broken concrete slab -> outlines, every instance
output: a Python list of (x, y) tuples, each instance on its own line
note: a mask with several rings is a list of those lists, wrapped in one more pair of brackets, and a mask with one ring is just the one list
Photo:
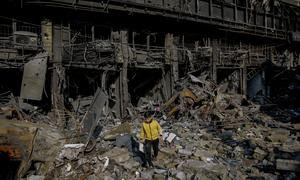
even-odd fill
[(211, 150), (213, 151), (208, 150), (204, 150), (198, 149), (193, 153), (194, 156), (199, 158), (203, 161), (206, 161), (207, 163), (208, 158), (213, 158), (217, 153), (218, 152)]
[(268, 137), (272, 142), (276, 142), (283, 143), (289, 138), (290, 132), (290, 131), (282, 129), (274, 129), (273, 131), (272, 129), (270, 136)]
[(101, 155), (101, 157), (108, 157), (108, 158), (113, 160), (120, 164), (121, 163), (123, 163), (129, 160), (130, 159), (130, 155), (127, 149), (123, 148), (118, 148), (116, 147), (112, 149)]
[(46, 77), (48, 55), (48, 54), (49, 53), (41, 53), (37, 55), (36, 55), (33, 60), (30, 61), (24, 65), (24, 69), (22, 83), (20, 97), (23, 99), (27, 99), (40, 101), (42, 98)]
[(260, 148), (258, 147), (256, 147), (254, 151), (253, 157), (258, 160), (262, 160), (267, 156), (267, 152), (266, 152)]
[(141, 173), (141, 179), (150, 180), (151, 180), (154, 174), (154, 170), (147, 170), (142, 172)]
[(119, 136), (125, 134), (130, 134), (131, 132), (131, 128), (132, 130), (131, 124), (128, 122), (126, 122), (112, 129), (105, 133), (104, 134), (104, 139), (107, 140), (114, 140)]
[(27, 180), (44, 180), (45, 178), (45, 176), (36, 175), (32, 175), (28, 177), (27, 176)]
[(300, 130), (300, 123), (295, 123), (297, 124), (293, 124), (294, 129), (296, 130)]
[(78, 158), (79, 153), (82, 152), (85, 145), (83, 144), (65, 144), (60, 154), (59, 153), (59, 158), (61, 159), (65, 158), (69, 160), (73, 160)]
[(165, 180), (166, 178), (166, 176), (164, 175), (158, 174), (154, 174), (153, 176), (153, 180)]
[(180, 155), (187, 156), (191, 156), (192, 155), (192, 151), (188, 149), (179, 149), (178, 152)]
[(134, 171), (133, 170), (138, 168), (140, 165), (140, 163), (132, 159), (130, 159), (127, 161), (122, 163), (121, 165), (126, 169), (130, 171)]
[(161, 148), (160, 149), (161, 152), (167, 154), (165, 155), (174, 156), (176, 155), (176, 149), (172, 148), (163, 147)]
[(197, 160), (190, 159), (185, 161), (184, 161), (182, 165), (179, 170), (184, 170), (186, 168), (191, 169), (193, 171), (195, 170), (196, 171), (203, 167), (206, 167), (207, 165), (207, 163), (206, 162)]
[(276, 161), (276, 169), (281, 170), (289, 171), (300, 172), (300, 161), (294, 160), (278, 159)]
[(185, 173), (181, 171), (180, 171), (176, 173), (175, 178), (179, 180), (186, 180), (187, 178)]

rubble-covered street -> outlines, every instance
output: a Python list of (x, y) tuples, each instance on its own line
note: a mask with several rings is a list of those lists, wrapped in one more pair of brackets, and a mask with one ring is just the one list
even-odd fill
[[(300, 164), (299, 155), (300, 146), (299, 141), (299, 123), (281, 122), (262, 110), (261, 106), (248, 100), (242, 95), (228, 93), (228, 83), (217, 85), (210, 81), (205, 74), (198, 77), (190, 74), (178, 82), (176, 94), (162, 105), (149, 100), (139, 107), (133, 107), (128, 109), (131, 113), (127, 119), (116, 119), (103, 112), (103, 118), (100, 122), (102, 128), (95, 128), (95, 132), (88, 137), (81, 137), (76, 128), (68, 131), (63, 135), (53, 131), (50, 123), (45, 127), (35, 127), (36, 125), (26, 125), (30, 130), (32, 144), (28, 147), (29, 155), (25, 162), (30, 163), (24, 166), (29, 170), (21, 172), (29, 179), (87, 179), (91, 180), (104, 179), (232, 179), (296, 179), (299, 175), (299, 168)], [(163, 140), (160, 144), (159, 154), (153, 168), (145, 168), (141, 166), (145, 158), (139, 148), (139, 125), (143, 117), (143, 113), (149, 110), (154, 110), (154, 117), (158, 119), (163, 129)], [(2, 114), (6, 117), (16, 119), (20, 122), (25, 121), (23, 116), (15, 111), (19, 111), (9, 103), (1, 107)], [(19, 138), (16, 129), (22, 128), (22, 124), (10, 123), (13, 135)], [(8, 130), (5, 124), (1, 132)], [(58, 138), (53, 146), (53, 138)]]

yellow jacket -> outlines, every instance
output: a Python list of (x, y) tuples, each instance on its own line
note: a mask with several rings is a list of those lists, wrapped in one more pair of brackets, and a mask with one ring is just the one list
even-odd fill
[(153, 119), (152, 120), (150, 123), (144, 122), (142, 124), (140, 132), (140, 139), (143, 140), (155, 140), (159, 138), (159, 134), (160, 135), (162, 134), (162, 130), (160, 125), (159, 124), (155, 119), (151, 117), (149, 117)]

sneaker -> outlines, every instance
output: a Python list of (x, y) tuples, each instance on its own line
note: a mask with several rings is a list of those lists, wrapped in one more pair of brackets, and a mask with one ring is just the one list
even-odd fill
[(144, 162), (142, 165), (143, 168), (146, 168), (147, 166), (146, 162), (145, 164)]
[(148, 166), (153, 168), (154, 166), (152, 162), (151, 162), (148, 164), (150, 165)]

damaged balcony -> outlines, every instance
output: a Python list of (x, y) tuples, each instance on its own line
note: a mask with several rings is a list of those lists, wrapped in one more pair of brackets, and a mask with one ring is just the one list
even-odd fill
[(289, 34), (288, 31), (295, 31), (299, 28), (296, 24), (299, 19), (294, 18), (289, 19), (293, 13), (297, 14), (299, 7), (290, 5), (280, 1), (265, 1), (261, 2), (251, 1), (246, 2), (238, 0), (227, 0), (223, 1), (211, 0), (191, 0), (187, 1), (181, 0), (170, 1), (158, 0), (149, 1), (139, 0), (131, 0), (123, 1), (113, 0), (100, 2), (83, 0), (74, 2), (70, 0), (58, 1), (54, 0), (44, 1), (42, 2), (38, 0), (26, 0), (22, 5), (26, 7), (26, 5), (30, 6), (34, 5), (42, 7), (48, 7), (72, 9), (78, 9), (84, 11), (109, 12), (122, 12), (140, 15), (144, 15), (161, 16), (171, 18), (179, 19), (183, 21), (188, 21), (213, 25), (220, 29), (231, 31), (238, 33), (251, 34), (279, 39), (288, 39)]

